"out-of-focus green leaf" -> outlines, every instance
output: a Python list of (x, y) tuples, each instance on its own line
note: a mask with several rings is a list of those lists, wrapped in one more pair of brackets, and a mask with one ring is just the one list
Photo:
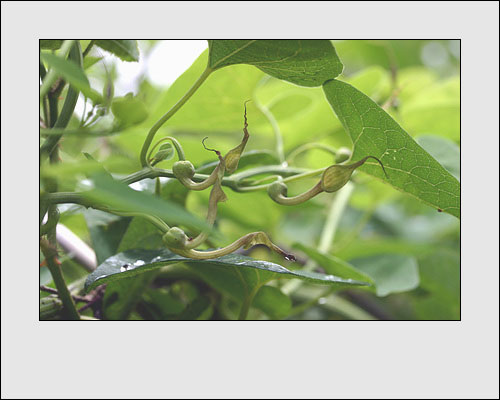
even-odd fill
[(416, 138), (415, 140), (445, 168), (458, 180), (460, 179), (460, 147), (454, 142), (448, 139), (439, 136), (431, 135), (423, 135)]
[(83, 69), (85, 70), (89, 68), (93, 65), (100, 61), (104, 57), (100, 57), (86, 56), (83, 61)]
[(40, 40), (40, 48), (43, 49), (52, 50), (56, 50), (60, 48), (63, 42), (63, 40)]
[(460, 138), (460, 81), (459, 77), (454, 77), (442, 82), (431, 85), (420, 91), (408, 101), (402, 103), (400, 108), (401, 114), (401, 121), (406, 130), (414, 136), (421, 134), (430, 134), (442, 136), (452, 140), (458, 142)]
[(116, 118), (120, 121), (120, 125), (122, 128), (125, 127), (139, 124), (145, 120), (148, 116), (148, 112), (146, 106), (142, 100), (135, 96), (128, 94), (123, 97), (114, 98), (111, 104), (111, 109)]
[(352, 160), (356, 161), (368, 155), (377, 157), (382, 161), (389, 177), (385, 178), (379, 164), (374, 161), (367, 162), (359, 169), (380, 179), (384, 179), (394, 187), (413, 196), (434, 207), (455, 216), (460, 217), (460, 183), (422, 148), (382, 109), (368, 97), (347, 83), (335, 80), (330, 80), (323, 86), (327, 99), (351, 137), (354, 145)]
[(255, 260), (249, 257), (236, 254), (232, 254), (209, 260), (193, 260), (175, 254), (167, 249), (155, 250), (136, 249), (117, 254), (109, 258), (101, 264), (87, 278), (85, 285), (87, 291), (91, 290), (98, 285), (137, 275), (170, 264), (180, 262), (187, 262), (197, 267), (197, 272), (206, 273), (212, 268), (216, 269), (221, 268), (229, 269), (229, 273), (238, 275), (244, 271), (254, 274), (253, 280), (267, 281), (279, 278), (297, 278), (318, 284), (330, 285), (340, 288), (362, 286), (366, 283), (348, 279), (343, 279), (335, 276), (297, 270), (291, 271), (277, 264), (265, 261)]
[(347, 260), (351, 260), (355, 258), (362, 258), (375, 255), (388, 254), (394, 254), (418, 256), (430, 253), (435, 250), (435, 246), (431, 244), (406, 241), (396, 237), (388, 239), (380, 238), (374, 238), (368, 239), (358, 238), (346, 247), (334, 252), (340, 258)]
[(105, 50), (110, 52), (118, 57), (124, 61), (133, 61), (137, 62), (139, 59), (139, 51), (136, 40), (95, 40), (95, 44)]
[(416, 315), (419, 319), (432, 320), (460, 320), (460, 258), (457, 253), (446, 249), (441, 249), (433, 253), (418, 260), (421, 280), (421, 287), (426, 291), (423, 295), (414, 297), (413, 303)]
[(271, 319), (280, 320), (288, 316), (291, 310), (292, 303), (289, 297), (283, 293), (280, 289), (270, 286), (262, 286), (258, 291), (253, 299), (252, 306), (261, 310), (268, 315)]
[(76, 89), (96, 103), (102, 103), (102, 96), (97, 92), (91, 88), (87, 77), (81, 68), (73, 61), (64, 59), (54, 54), (45, 53), (41, 53), (40, 58), (45, 62)]
[(98, 210), (88, 209), (84, 213), (90, 235), (92, 246), (96, 254), (97, 262), (100, 263), (112, 255), (116, 253), (119, 244), (132, 218), (115, 216)]
[(173, 224), (182, 224), (195, 229), (211, 229), (206, 222), (194, 216), (180, 206), (172, 202), (160, 199), (147, 193), (135, 191), (124, 184), (120, 182), (103, 175), (96, 175), (93, 179), (95, 187), (88, 191), (82, 192), (83, 197), (96, 203), (123, 212), (138, 212), (156, 216)]
[(266, 73), (279, 79), (283, 79), (298, 85), (313, 87), (322, 85), (326, 80), (335, 78), (342, 72), (343, 66), (331, 42), (327, 40), (209, 40), (209, 65), (212, 69), (216, 69), (235, 64), (252, 64)]
[(381, 255), (358, 259), (351, 260), (351, 263), (357, 268), (372, 278), (375, 283), (376, 289), (377, 296), (386, 296), (392, 293), (402, 292), (414, 289), (419, 285), (419, 279), (418, 266), (414, 257), (394, 254)]
[(354, 279), (372, 284), (375, 282), (366, 274), (357, 270), (356, 268), (345, 261), (339, 258), (329, 254), (322, 253), (312, 247), (304, 245), (300, 243), (296, 243), (292, 246), (300, 250), (306, 254), (328, 273), (344, 278)]

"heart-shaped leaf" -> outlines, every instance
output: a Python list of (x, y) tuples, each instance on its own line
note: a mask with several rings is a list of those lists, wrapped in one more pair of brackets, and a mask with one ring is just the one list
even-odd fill
[[(107, 259), (94, 271), (88, 276), (84, 287), (88, 292), (99, 285), (111, 282), (115, 280), (129, 277), (159, 268), (169, 264), (181, 262), (194, 263), (194, 260), (180, 256), (167, 249), (154, 250), (134, 249), (117, 254)], [(204, 265), (225, 268), (251, 268), (271, 274), (275, 278), (297, 278), (309, 281), (313, 283), (331, 285), (342, 287), (365, 286), (369, 283), (347, 279), (343, 279), (336, 276), (304, 271), (293, 271), (272, 262), (256, 260), (249, 257), (237, 254), (232, 254), (208, 260), (196, 260), (195, 264), (202, 269)]]
[(209, 40), (209, 68), (216, 69), (235, 64), (249, 64), (255, 66), (271, 76), (303, 86), (312, 87), (322, 85), (326, 80), (335, 78), (342, 72), (343, 66), (331, 42), (327, 40)]
[[(329, 80), (323, 86), (326, 97), (341, 122), (351, 137), (354, 145), (352, 161), (357, 161), (368, 155), (375, 156), (381, 160), (389, 177), (386, 181), (394, 187), (403, 192), (410, 194), (441, 211), (460, 217), (460, 183), (442, 166), (404, 131), (393, 118), (367, 96), (352, 86), (344, 82), (336, 80)], [(383, 171), (376, 162), (368, 162), (358, 169), (372, 175), (384, 179)]]

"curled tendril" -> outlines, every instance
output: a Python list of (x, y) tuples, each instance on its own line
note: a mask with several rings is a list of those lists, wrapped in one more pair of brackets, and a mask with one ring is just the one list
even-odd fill
[[(152, 157), (153, 152), (161, 143), (166, 141), (168, 140), (172, 142), (172, 144), (176, 151), (179, 161), (181, 161), (185, 160), (185, 155), (183, 149), (181, 145), (175, 138), (168, 136), (157, 141), (153, 147), (150, 150), (147, 156), (148, 164), (150, 167), (154, 165), (155, 159), (156, 156)], [(160, 160), (156, 162), (163, 161), (161, 160)]]

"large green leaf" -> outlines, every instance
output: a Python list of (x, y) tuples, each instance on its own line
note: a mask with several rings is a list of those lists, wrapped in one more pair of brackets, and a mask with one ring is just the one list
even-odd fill
[[(409, 136), (387, 113), (368, 97), (347, 83), (336, 80), (331, 80), (322, 85), (327, 99), (352, 139), (354, 146), (352, 160), (356, 161), (368, 155), (378, 157), (384, 165), (389, 177), (386, 181), (398, 190), (412, 195), (431, 206), (460, 218), (460, 184), (454, 177)], [(369, 161), (359, 169), (378, 178), (384, 179), (384, 175), (378, 163)]]
[(327, 40), (209, 40), (209, 68), (216, 69), (235, 64), (250, 64), (255, 66), (270, 75), (299, 85), (311, 87), (322, 85), (326, 80), (335, 78), (342, 72), (343, 66), (331, 42)]
[[(141, 297), (143, 293), (156, 275), (156, 271), (151, 271), (134, 277), (113, 282), (107, 286), (103, 300), (104, 310), (103, 309), (105, 319), (114, 320), (121, 320), (126, 319)], [(162, 234), (155, 226), (143, 218), (139, 217), (134, 217), (130, 223), (125, 233), (122, 238), (117, 250), (107, 256), (135, 248), (152, 249), (162, 248)], [(188, 191), (182, 184), (175, 180), (170, 180), (164, 185), (162, 185), (161, 197), (181, 205), (184, 205)]]
[(60, 57), (54, 54), (46, 53), (41, 53), (39, 57), (75, 88), (82, 92), (87, 97), (91, 99), (96, 103), (102, 102), (102, 96), (97, 92), (91, 88), (87, 77), (81, 68), (74, 62)]
[(95, 40), (95, 44), (103, 49), (112, 53), (117, 56), (124, 61), (133, 61), (137, 62), (139, 59), (139, 52), (136, 40)]
[(319, 284), (332, 285), (340, 288), (347, 287), (363, 286), (367, 283), (348, 279), (343, 279), (335, 276), (303, 271), (293, 271), (271, 262), (257, 260), (237, 254), (232, 254), (209, 260), (194, 260), (177, 255), (166, 249), (157, 250), (135, 249), (119, 253), (107, 259), (94, 271), (88, 276), (85, 285), (87, 291), (91, 290), (98, 285), (137, 275), (170, 264), (181, 262), (193, 263), (201, 270), (206, 267), (229, 268), (239, 270), (255, 269), (265, 274), (265, 280), (280, 278), (297, 278)]

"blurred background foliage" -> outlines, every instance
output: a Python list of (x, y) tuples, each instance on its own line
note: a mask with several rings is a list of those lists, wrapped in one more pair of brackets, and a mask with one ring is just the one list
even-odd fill
[[(377, 283), (377, 290), (352, 289), (335, 292), (316, 285), (303, 284), (292, 290), (283, 289), (288, 281), (273, 281), (256, 297), (249, 319), (292, 319), (315, 320), (362, 319), (455, 320), (460, 318), (460, 222), (452, 216), (442, 213), (359, 172), (353, 178), (353, 190), (336, 230), (328, 255), (350, 263)], [(206, 135), (208, 145), (224, 153), (239, 143), (242, 135), (244, 101), (251, 98), (248, 108), (249, 140), (246, 151), (259, 150), (276, 151), (275, 136), (271, 122), (262, 111), (268, 109), (278, 124), (286, 156), (305, 143), (319, 143), (336, 148), (353, 146), (320, 89), (300, 87), (268, 76), (253, 66), (233, 65), (213, 73), (178, 113), (161, 128), (156, 137), (173, 135), (182, 143), (187, 157), (197, 167), (216, 160), (213, 153), (204, 150), (201, 141)], [(460, 42), (455, 40), (344, 40), (332, 41), (345, 68), (339, 79), (347, 81), (386, 109), (412, 137), (459, 180), (460, 172)], [(162, 41), (138, 41), (141, 63), (126, 62), (95, 46), (86, 58), (85, 71), (93, 88), (105, 94), (110, 81), (115, 83), (112, 107), (100, 113), (81, 97), (68, 129), (77, 129), (86, 117), (94, 121), (88, 125), (89, 135), (65, 135), (60, 146), (61, 164), (42, 166), (41, 177), (56, 177), (61, 191), (77, 191), (86, 188), (90, 165), (83, 152), (89, 153), (117, 178), (140, 170), (139, 152), (149, 129), (187, 91), (202, 72), (207, 62), (206, 50), (168, 87), (156, 83), (147, 73), (152, 56)], [(109, 283), (103, 301), (104, 317), (111, 319), (224, 319), (237, 317), (239, 303), (219, 287), (186, 267), (176, 266), (136, 279), (133, 284)], [(267, 232), (279, 246), (293, 251), (299, 259), (298, 263), (283, 261), (259, 246), (250, 251), (251, 256), (276, 262), (290, 269), (300, 268), (311, 256), (296, 248), (298, 243), (316, 252), (334, 195), (323, 193), (306, 203), (295, 207), (278, 206), (264, 192), (238, 193), (226, 188), (227, 202), (219, 205), (217, 226), (228, 243), (251, 231), (260, 230)], [(60, 205), (61, 222), (95, 250), (99, 262), (123, 249), (134, 247), (153, 248), (161, 245), (151, 228), (129, 217), (121, 217), (73, 205)], [(161, 178), (162, 196), (186, 205), (190, 212), (204, 219), (209, 191), (186, 193), (173, 181)], [(315, 169), (333, 164), (332, 154), (312, 148), (293, 159), (293, 166)], [(126, 96), (119, 84), (120, 66), (135, 64), (136, 76), (125, 85), (135, 103), (123, 110), (116, 98)], [(61, 257), (63, 274), (69, 284), (77, 283), (89, 273), (76, 263), (69, 253)], [(290, 193), (297, 193), (312, 186), (317, 178), (290, 184)], [(149, 179), (132, 185), (135, 190), (154, 191), (155, 182)], [(40, 270), (40, 284), (52, 286), (49, 272), (43, 266)], [(117, 123), (121, 127), (114, 135), (98, 136), (91, 133), (106, 132)], [(318, 262), (317, 270), (328, 273), (328, 267)], [(160, 163), (160, 168), (170, 168), (173, 160)], [(160, 68), (169, 69), (168, 57)], [(266, 309), (265, 304), (270, 302), (276, 306)], [(81, 41), (84, 50), (89, 41)]]

